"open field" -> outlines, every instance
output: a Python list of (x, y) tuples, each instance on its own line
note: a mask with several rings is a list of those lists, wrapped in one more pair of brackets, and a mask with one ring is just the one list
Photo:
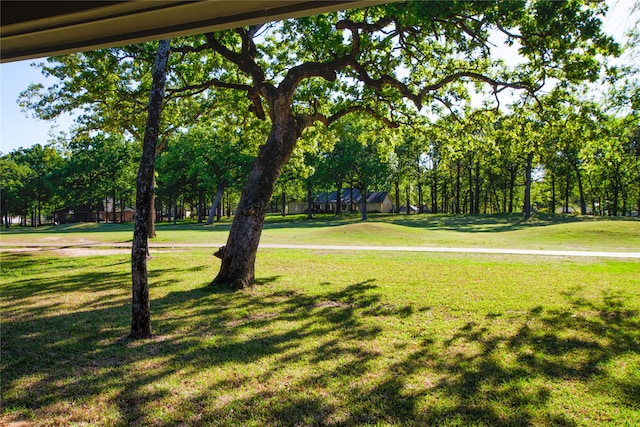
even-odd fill
[[(59, 257), (47, 251), (0, 254), (2, 331), (1, 364), (2, 421), (21, 420), (27, 425), (157, 426), (426, 425), (640, 425), (640, 263), (636, 260), (460, 254), (261, 250), (256, 267), (259, 283), (253, 290), (238, 292), (208, 286), (220, 263), (207, 248), (157, 253), (149, 260), (154, 339), (139, 342), (126, 340), (130, 318), (130, 269), (128, 256)], [(546, 236), (574, 236), (574, 246), (637, 251), (638, 221), (575, 222), (535, 227)], [(514, 233), (511, 242), (518, 242), (518, 233), (535, 234), (533, 226), (497, 231), (463, 231), (501, 225), (442, 225), (439, 230), (423, 230), (382, 218), (370, 224), (400, 230), (393, 238), (438, 231), (449, 241), (476, 234), (497, 245), (504, 233)], [(324, 227), (288, 227), (275, 219), (265, 234), (276, 240), (289, 233), (313, 235)], [(602, 229), (599, 246), (579, 224)], [(109, 233), (131, 233), (123, 230), (73, 235), (91, 241)], [(200, 227), (183, 225), (183, 233), (204, 234)], [(373, 238), (350, 235), (349, 245)], [(325, 228), (324, 234), (338, 234), (334, 228)], [(337, 227), (356, 227), (356, 220)], [(2, 241), (15, 235), (2, 233)], [(168, 226), (158, 229), (169, 235)]]
[[(434, 215), (372, 215), (368, 222), (361, 222), (358, 215), (346, 215), (340, 218), (329, 215), (306, 220), (306, 216), (268, 217), (260, 242), (270, 244), (368, 245), (447, 247), (469, 247), (562, 250), (589, 250), (631, 252), (640, 252), (640, 220), (627, 218), (605, 218), (562, 216), (537, 216), (524, 223), (519, 215), (480, 215), (476, 216)], [(132, 225), (82, 223), (54, 227), (26, 228), (15, 228), (0, 231), (0, 242), (5, 245), (13, 243), (17, 245), (46, 243), (53, 244), (129, 243), (132, 238)], [(210, 226), (192, 223), (171, 224), (161, 223), (157, 226), (158, 236), (152, 243), (170, 245), (174, 243), (212, 244), (221, 245), (226, 241), (230, 224), (224, 221)]]

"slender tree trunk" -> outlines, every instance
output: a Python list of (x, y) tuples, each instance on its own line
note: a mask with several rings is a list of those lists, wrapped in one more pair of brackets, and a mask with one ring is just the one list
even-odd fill
[(508, 213), (512, 213), (513, 211), (513, 203), (515, 186), (516, 172), (515, 168), (514, 168), (510, 170), (509, 192), (508, 199), (509, 199), (508, 204)]
[(525, 172), (525, 183), (524, 206), (524, 220), (528, 220), (531, 216), (531, 192), (532, 170), (533, 152), (530, 152), (527, 156)]
[(569, 174), (567, 174), (566, 179), (565, 195), (564, 202), (563, 213), (569, 213), (569, 201), (570, 185)]
[(307, 217), (309, 220), (313, 219), (313, 212), (314, 208), (313, 197), (312, 180), (309, 178), (307, 181), (307, 206), (308, 204), (307, 213)]
[(152, 85), (148, 108), (148, 114), (143, 143), (143, 150), (137, 178), (136, 209), (132, 250), (132, 316), (131, 331), (128, 337), (134, 339), (151, 337), (150, 306), (147, 267), (148, 241), (150, 218), (153, 214), (154, 182), (154, 174), (157, 142), (165, 90), (166, 73), (170, 51), (170, 40), (161, 40), (158, 45)]
[(117, 218), (116, 199), (116, 191), (115, 186), (112, 190), (112, 208), (113, 222), (114, 224), (117, 223)]
[(410, 215), (410, 187), (408, 183), (407, 184), (405, 187), (406, 206), (406, 215)]
[(585, 197), (584, 192), (582, 181), (582, 179), (579, 167), (575, 164), (575, 169), (578, 187), (579, 193), (581, 215), (585, 215), (587, 214)]
[(197, 223), (199, 224), (203, 222), (204, 215), (203, 210), (204, 212), (204, 192), (201, 190), (198, 191), (197, 213)]
[(438, 197), (438, 177), (437, 172), (434, 164), (433, 182), (432, 193), (431, 191), (432, 197), (432, 213), (435, 213), (434, 214), (438, 212), (438, 205), (437, 201)]
[(460, 204), (461, 182), (461, 168), (460, 161), (456, 161), (456, 170), (455, 193), (455, 212), (456, 214), (460, 214)]
[(360, 189), (361, 197), (361, 220), (363, 221), (367, 221), (368, 219), (367, 206), (367, 195), (366, 191), (368, 190), (366, 188), (363, 184)]
[[(475, 165), (475, 204), (474, 202), (475, 210), (474, 214), (479, 214), (480, 212), (480, 191), (481, 187), (480, 178), (480, 165), (479, 161), (476, 160)], [(485, 213), (486, 211), (486, 196), (485, 198)]]
[(472, 162), (470, 160), (468, 170), (468, 177), (469, 199), (469, 212), (470, 214), (474, 214), (476, 209), (475, 204), (475, 196), (473, 178), (473, 170), (471, 166)]
[(340, 216), (342, 211), (342, 196), (341, 198), (342, 192), (342, 181), (337, 181), (336, 184), (337, 191), (336, 194), (336, 203), (335, 214), (336, 216)]
[(285, 218), (287, 214), (286, 209), (286, 192), (283, 190), (282, 189), (281, 196), (281, 201), (282, 205), (281, 214)]
[(208, 219), (206, 223), (207, 225), (211, 225), (213, 223), (216, 212), (218, 212), (218, 207), (220, 203), (222, 197), (227, 184), (225, 180), (220, 180), (218, 183), (215, 197), (211, 206)]
[(177, 191), (176, 191), (173, 196), (172, 211), (173, 209), (173, 224), (175, 225), (177, 224), (178, 214), (178, 196)]
[(234, 289), (241, 289), (254, 283), (255, 259), (268, 204), (272, 196), (277, 179), (283, 166), (289, 158), (294, 147), (300, 135), (295, 119), (288, 110), (288, 105), (286, 111), (274, 112), (274, 117), (280, 120), (274, 120), (270, 134), (267, 141), (260, 150), (258, 157), (254, 163), (241, 197), (237, 212), (232, 223), (227, 242), (216, 254), (222, 261), (220, 271), (211, 284), (225, 284)]
[(350, 188), (349, 207), (349, 213), (353, 213), (353, 189), (354, 183), (353, 185), (353, 180), (351, 180), (350, 184)]
[(551, 198), (550, 213), (555, 214), (556, 210), (556, 200), (555, 179), (555, 174), (551, 173)]
[(395, 181), (395, 213), (399, 213), (400, 211), (400, 196), (399, 191), (400, 193), (399, 185), (399, 181), (397, 178)]
[[(152, 195), (149, 208), (148, 225), (147, 234), (148, 238), (155, 238), (156, 236), (155, 222), (156, 218), (155, 201), (155, 195)], [(152, 181), (152, 186), (155, 192), (156, 185), (155, 172)], [(154, 167), (155, 168), (155, 163)]]

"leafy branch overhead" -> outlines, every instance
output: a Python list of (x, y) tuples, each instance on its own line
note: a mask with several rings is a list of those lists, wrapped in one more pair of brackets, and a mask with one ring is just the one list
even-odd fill
[[(474, 81), (488, 85), (495, 95), (506, 89), (519, 89), (532, 96), (550, 79), (565, 81), (595, 78), (600, 70), (597, 55), (618, 54), (618, 46), (600, 31), (596, 15), (603, 7), (597, 3), (583, 4), (576, 2), (446, 2), (401, 3), (286, 21), (282, 23), (250, 27), (185, 39), (173, 49), (193, 65), (201, 64), (200, 80), (182, 76), (183, 86), (169, 93), (200, 92), (212, 87), (243, 90), (252, 104), (251, 111), (261, 118), (272, 117), (282, 104), (293, 105), (301, 127), (306, 127), (315, 121), (330, 124), (352, 111), (362, 111), (387, 120), (390, 125), (403, 107), (401, 99), (409, 100), (417, 110), (436, 102), (449, 106), (467, 95), (459, 82)], [(492, 44), (491, 37), (496, 31), (505, 34), (507, 44), (516, 45), (523, 60), (515, 69), (491, 59)]]

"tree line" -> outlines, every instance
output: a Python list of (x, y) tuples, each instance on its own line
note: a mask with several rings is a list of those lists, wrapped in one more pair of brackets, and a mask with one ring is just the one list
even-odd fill
[[(313, 203), (318, 193), (356, 188), (365, 193), (369, 191), (389, 191), (396, 212), (473, 214), (525, 212), (526, 182), (531, 179), (530, 206), (540, 212), (603, 215), (631, 215), (640, 211), (640, 130), (636, 114), (620, 115), (608, 113), (611, 109), (592, 101), (581, 101), (575, 92), (559, 89), (539, 100), (543, 108), (517, 109), (508, 113), (493, 109), (476, 109), (461, 116), (447, 115), (431, 123), (416, 124), (400, 129), (388, 129), (367, 116), (353, 116), (328, 130), (316, 130), (304, 136), (283, 170), (269, 205), (271, 212), (287, 213), (286, 206), (293, 202), (308, 202), (307, 212), (313, 214)], [(2, 188), (2, 215), (6, 225), (11, 217), (20, 217), (20, 224), (42, 225), (44, 217), (52, 221), (55, 210), (86, 206), (107, 213), (107, 218), (94, 215), (98, 220), (116, 222), (131, 221), (131, 216), (124, 216), (125, 210), (135, 205), (135, 174), (141, 150), (135, 142), (124, 137), (100, 133), (94, 136), (42, 146), (38, 144), (3, 155), (0, 161)], [(156, 220), (176, 221), (189, 212), (197, 222), (212, 221), (235, 212), (243, 184), (258, 152), (264, 125), (255, 120), (250, 126), (246, 123), (202, 124), (174, 133), (157, 157)], [(337, 203), (334, 214), (342, 214), (342, 205)]]

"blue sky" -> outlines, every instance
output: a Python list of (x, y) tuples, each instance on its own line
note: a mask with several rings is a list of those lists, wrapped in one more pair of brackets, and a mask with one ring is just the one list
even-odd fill
[[(43, 83), (46, 87), (55, 83), (55, 79), (46, 80), (36, 67), (30, 66), (35, 62), (41, 62), (45, 59), (22, 61), (0, 65), (0, 152), (6, 154), (20, 147), (25, 148), (37, 143), (46, 144), (57, 134), (70, 128), (72, 124), (72, 118), (67, 116), (52, 122), (48, 122), (34, 118), (31, 113), (22, 112), (17, 103), (19, 93), (25, 90), (32, 83)], [(631, 28), (636, 20), (629, 15), (635, 0), (609, 0), (610, 12), (605, 22), (605, 31), (619, 39)]]

